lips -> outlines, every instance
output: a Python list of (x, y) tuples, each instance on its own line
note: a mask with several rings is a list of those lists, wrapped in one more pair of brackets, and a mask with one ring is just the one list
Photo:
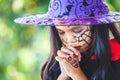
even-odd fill
[(78, 46), (74, 47), (75, 49), (79, 50), (81, 47), (82, 46)]
[[(74, 46), (75, 49), (78, 50), (83, 46)], [(66, 45), (63, 46), (68, 47)]]

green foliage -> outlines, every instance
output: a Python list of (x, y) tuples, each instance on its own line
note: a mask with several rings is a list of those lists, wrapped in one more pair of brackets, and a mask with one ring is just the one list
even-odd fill
[[(13, 22), (16, 17), (17, 17), (34, 14), (43, 13), (47, 12), (48, 4), (49, 4), (49, 0), (0, 0), (0, 80), (40, 80), (40, 71), (42, 66), (46, 59), (48, 55), (50, 50), (49, 43), (49, 39), (47, 27), (36, 27), (29, 25), (25, 25), (17, 24)], [(109, 7), (111, 10), (115, 10), (119, 11), (120, 7), (120, 1), (118, 0), (107, 0)]]
[(32, 14), (43, 13), (47, 12), (47, 8), (49, 1), (49, 0), (45, 1), (47, 0), (0, 0), (0, 80), (40, 80), (40, 73), (41, 67), (45, 61), (49, 52), (49, 38), (48, 34), (47, 27), (36, 27), (29, 25), (22, 25), (14, 23), (14, 19), (17, 17), (28, 15)]

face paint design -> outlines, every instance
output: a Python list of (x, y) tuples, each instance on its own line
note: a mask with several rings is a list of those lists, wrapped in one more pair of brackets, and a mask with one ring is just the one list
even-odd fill
[(89, 45), (91, 44), (87, 41), (90, 39), (92, 40), (92, 32), (90, 28), (88, 26), (86, 30), (85, 28), (85, 31), (79, 35), (77, 36), (78, 35), (73, 36), (75, 35), (72, 36), (77, 40), (78, 43), (83, 42), (84, 42)]
[(89, 28), (91, 27), (86, 27), (86, 29), (81, 33), (78, 34), (80, 35), (75, 35), (77, 34), (73, 35), (74, 39), (77, 39), (75, 40), (79, 43), (77, 44), (80, 44), (81, 47), (79, 48), (80, 47), (76, 48), (81, 52), (84, 52), (88, 50), (90, 48), (92, 40), (93, 33), (91, 29)]
[[(84, 51), (88, 50), (88, 47), (89, 49), (92, 41), (93, 31), (92, 33), (92, 28), (88, 26), (84, 26), (80, 32), (79, 29), (77, 33), (72, 31), (71, 26), (67, 26), (67, 29), (70, 29), (70, 32), (66, 31), (68, 30), (65, 31), (64, 32), (65, 28), (66, 27), (61, 28), (62, 31), (63, 29), (64, 33), (65, 34), (59, 34), (60, 37), (62, 42), (63, 42), (64, 45), (69, 45), (75, 47), (81, 46), (80, 47), (79, 49), (77, 48), (80, 52), (86, 52)], [(66, 33), (69, 34), (70, 33), (69, 37), (70, 35), (71, 37), (71, 43), (70, 43), (67, 41), (68, 37), (67, 38)]]

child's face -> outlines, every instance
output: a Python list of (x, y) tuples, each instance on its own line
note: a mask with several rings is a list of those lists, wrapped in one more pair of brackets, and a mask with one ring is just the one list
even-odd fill
[(64, 45), (68, 46), (72, 46), (79, 50), (80, 52), (84, 52), (88, 50), (90, 47), (90, 45), (92, 41), (92, 37), (93, 35), (92, 34), (91, 27), (87, 26), (56, 26), (56, 28), (60, 37), (60, 38)]

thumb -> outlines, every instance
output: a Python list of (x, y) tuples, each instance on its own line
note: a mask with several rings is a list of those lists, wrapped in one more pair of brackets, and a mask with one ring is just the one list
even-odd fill
[(56, 61), (61, 62), (62, 60), (63, 59), (58, 56), (55, 57)]
[(57, 61), (62, 64), (65, 64), (66, 62), (65, 58), (62, 58), (58, 56), (55, 57), (56, 61)]

